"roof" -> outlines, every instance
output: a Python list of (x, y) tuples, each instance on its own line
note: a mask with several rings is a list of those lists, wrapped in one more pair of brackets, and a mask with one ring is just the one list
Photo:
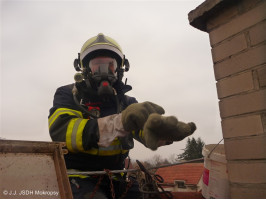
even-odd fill
[(185, 184), (190, 184), (197, 185), (202, 175), (204, 167), (204, 164), (202, 163), (186, 163), (186, 164), (170, 166), (171, 167), (159, 168), (156, 173), (157, 174), (164, 178), (164, 183), (174, 183), (175, 180), (184, 180), (185, 182)]

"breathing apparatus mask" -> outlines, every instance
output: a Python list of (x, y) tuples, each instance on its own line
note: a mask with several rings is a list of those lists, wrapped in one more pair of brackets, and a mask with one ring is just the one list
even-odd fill
[(117, 71), (117, 63), (115, 59), (114, 58), (106, 57), (97, 57), (95, 58), (90, 60), (87, 69), (89, 69), (89, 77), (92, 81), (97, 91), (97, 95), (102, 96), (106, 96), (114, 94), (113, 85), (117, 80), (116, 69)]

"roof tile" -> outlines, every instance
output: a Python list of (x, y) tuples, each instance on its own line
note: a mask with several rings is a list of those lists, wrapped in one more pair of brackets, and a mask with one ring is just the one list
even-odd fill
[(185, 182), (185, 184), (198, 184), (199, 181), (202, 175), (204, 167), (203, 163), (186, 163), (186, 164), (170, 166), (171, 167), (159, 168), (156, 173), (157, 174), (164, 178), (164, 183), (174, 183), (175, 180), (184, 180)]

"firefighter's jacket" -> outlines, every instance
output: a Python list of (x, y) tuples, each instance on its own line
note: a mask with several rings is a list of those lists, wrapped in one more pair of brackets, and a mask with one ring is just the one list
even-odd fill
[[(106, 169), (124, 169), (124, 161), (127, 156), (130, 149), (134, 147), (133, 138), (144, 144), (142, 131), (132, 132), (132, 137), (127, 139), (128, 140), (116, 138), (109, 147), (100, 147), (96, 144), (99, 140), (98, 126), (97, 119), (90, 119), (75, 102), (73, 96), (72, 91), (74, 84), (63, 86), (57, 89), (54, 97), (53, 106), (50, 110), (49, 119), (49, 129), (50, 135), (53, 141), (60, 141), (65, 142), (69, 153), (65, 155), (66, 165), (68, 169), (85, 170), (89, 170), (94, 171)], [(103, 117), (117, 113), (116, 103), (115, 100), (108, 103), (98, 102), (91, 101), (90, 97), (87, 97), (86, 102), (82, 102), (86, 105), (95, 106), (99, 107), (101, 113), (100, 117)], [(124, 93), (130, 90), (126, 85), (120, 83), (119, 87), (116, 88), (118, 97), (122, 110), (126, 108), (129, 105), (138, 101), (135, 98), (124, 95)], [(122, 144), (126, 142), (130, 144)]]

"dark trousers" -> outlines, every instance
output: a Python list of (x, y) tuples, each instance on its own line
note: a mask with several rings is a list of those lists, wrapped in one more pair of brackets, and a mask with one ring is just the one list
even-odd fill
[[(127, 199), (137, 199), (142, 198), (142, 194), (140, 193), (137, 181), (131, 178), (132, 184), (129, 188), (127, 183), (123, 180), (115, 181), (117, 180), (112, 180), (113, 190), (111, 189), (111, 185), (110, 180), (108, 176), (104, 176), (100, 184), (97, 184), (99, 179), (99, 175), (98, 177), (91, 178), (93, 177), (85, 178), (69, 178), (73, 196), (76, 199), (87, 199), (92, 198), (92, 193), (95, 192), (93, 196), (93, 198), (98, 199), (113, 198), (113, 194), (116, 199), (120, 198)], [(129, 190), (126, 192), (127, 188)]]

